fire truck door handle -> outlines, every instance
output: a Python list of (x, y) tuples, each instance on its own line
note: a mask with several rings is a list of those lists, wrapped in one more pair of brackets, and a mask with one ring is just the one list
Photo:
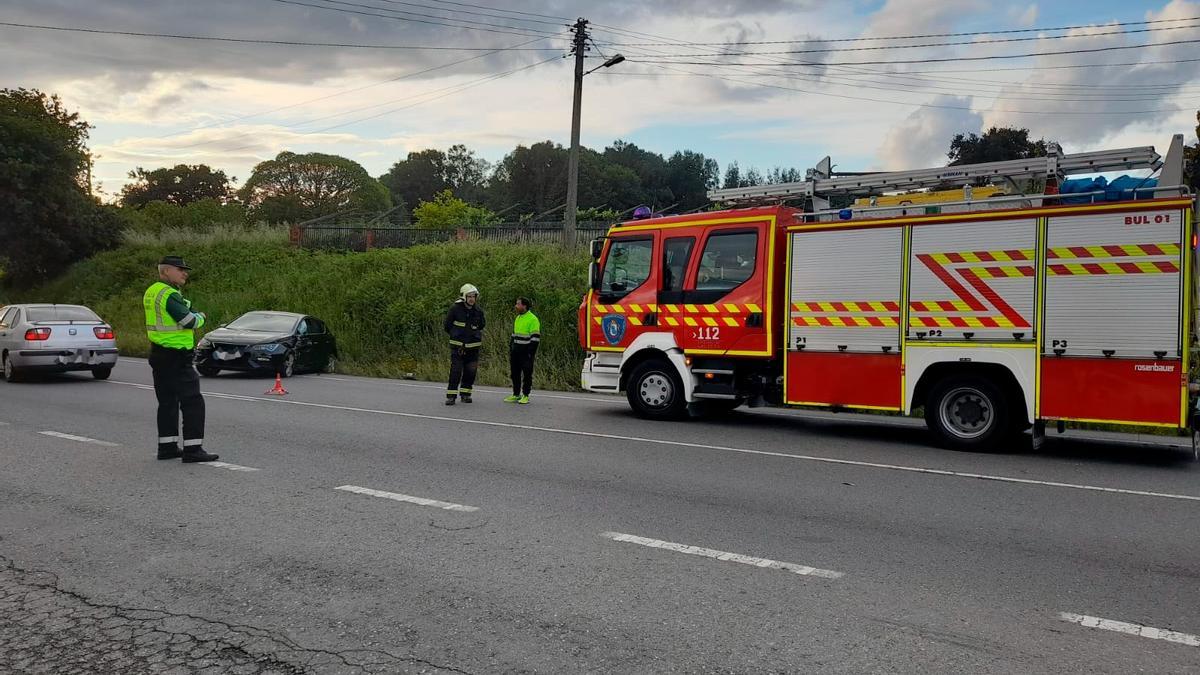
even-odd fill
[(656, 312), (652, 312), (647, 314), (643, 318), (643, 324), (647, 326), (658, 326), (658, 316)]
[(759, 311), (754, 313), (750, 313), (747, 319), (746, 327), (758, 328), (763, 326), (763, 314)]

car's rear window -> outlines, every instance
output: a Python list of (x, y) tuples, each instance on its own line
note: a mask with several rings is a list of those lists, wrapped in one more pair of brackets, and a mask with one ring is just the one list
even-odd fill
[(32, 322), (41, 321), (100, 321), (99, 317), (88, 308), (80, 306), (44, 306), (40, 307), (31, 307), (27, 309), (28, 320)]

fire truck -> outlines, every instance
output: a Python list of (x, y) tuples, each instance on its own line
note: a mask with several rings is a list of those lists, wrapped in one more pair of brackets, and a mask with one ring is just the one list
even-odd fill
[[(1048, 423), (1090, 422), (1190, 430), (1196, 390), (1189, 380), (1195, 337), (1196, 266), (1195, 195), (1183, 185), (1183, 137), (1176, 135), (1164, 159), (1150, 146), (1064, 155), (1056, 145), (1046, 157), (888, 173), (836, 175), (827, 158), (799, 182), (714, 191), (708, 196), (725, 210), (637, 219), (617, 224), (593, 244), (589, 289), (578, 311), (579, 340), (587, 355), (582, 370), (582, 387), (593, 392), (624, 393), (636, 415), (660, 419), (727, 411), (744, 404), (911, 413), (920, 410), (938, 443), (958, 449), (996, 449), (1031, 428), (1037, 445)], [(1069, 176), (1153, 168), (1158, 179), (1139, 179), (1131, 190)]]

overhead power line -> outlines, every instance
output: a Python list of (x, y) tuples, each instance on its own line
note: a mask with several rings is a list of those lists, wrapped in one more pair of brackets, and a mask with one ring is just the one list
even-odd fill
[(212, 36), (108, 30), (80, 27), (39, 25), (8, 22), (0, 22), (0, 26), (52, 31), (123, 36), (237, 43), (263, 44), (267, 45), (392, 50), (478, 51), (492, 53), (499, 51), (561, 51), (561, 49), (549, 47), (473, 47), (371, 44), (318, 42)]
[[(703, 46), (770, 45), (775, 44), (802, 44), (814, 41), (837, 43), (891, 40), (920, 39), (1032, 33), (1065, 31), (1096, 27), (1114, 27), (1140, 25), (1153, 25), (1157, 24), (1200, 20), (1200, 16), (1183, 18), (1143, 21), (1117, 22), (1102, 24), (1087, 24), (1053, 27), (945, 33), (936, 33), (867, 37), (800, 40), (727, 41), (723, 42), (687, 42), (688, 45)], [(612, 46), (625, 47), (666, 46), (678, 46), (680, 41), (629, 43), (608, 43)], [(596, 27), (605, 28), (615, 28), (601, 24), (592, 24)], [(619, 29), (613, 29), (619, 32), (635, 33)]]
[[(760, 51), (730, 51), (702, 53), (693, 53), (678, 55), (664, 55), (665, 58), (676, 57), (712, 57), (780, 55), (880, 51), (906, 49), (918, 49), (954, 46), (974, 46), (990, 44), (1024, 42), (1048, 40), (1088, 38), (1113, 35), (1126, 35), (1149, 32), (1183, 30), (1200, 28), (1200, 24), (1143, 29), (1127, 31), (1115, 31), (1073, 35), (1042, 36), (968, 41), (940, 42), (898, 45), (889, 45), (862, 47), (798, 49), (794, 50)], [(615, 43), (600, 43), (611, 47), (622, 46)], [(815, 39), (810, 42), (825, 42), (820, 39)]]
[[(352, 114), (405, 100), (419, 98), (434, 94), (438, 95), (364, 117), (301, 133), (301, 135), (312, 135), (337, 129), (381, 117), (447, 97), (490, 82), (505, 78), (520, 72), (532, 69), (550, 62), (560, 60), (560, 57), (554, 57), (464, 83), (427, 92), (410, 97), (357, 108), (333, 115), (313, 119), (299, 124), (284, 127), (290, 129), (333, 117)], [(227, 150), (227, 152), (233, 152), (254, 147), (256, 144), (248, 144)], [(236, 139), (257, 134), (248, 133), (232, 137)], [(211, 144), (217, 141), (209, 141), (204, 144)]]
[[(882, 99), (797, 88), (729, 77), (710, 73), (682, 70), (665, 66), (659, 66), (666, 69), (675, 70), (692, 75), (747, 85), (857, 101), (927, 108), (962, 110), (975, 110), (971, 107), (943, 104), (917, 103)], [(995, 109), (989, 111), (1013, 114), (1038, 115), (1089, 116), (1125, 115), (1180, 112), (1179, 108), (1171, 109), (1107, 110), (1068, 111)]]
[(669, 55), (659, 56), (654, 59), (628, 59), (632, 63), (657, 64), (754, 67), (804, 66), (826, 67), (831, 66), (881, 65), (933, 63), (998, 60), (1044, 56), (1094, 53), (1200, 43), (1200, 39), (1189, 39), (1147, 44), (1102, 47), (1094, 48), (998, 55), (949, 57), (903, 60), (892, 59), (880, 61), (829, 62), (770, 62), (760, 63), (663, 60), (660, 59), (696, 58), (692, 55)]
[(417, 3), (400, 0), (377, 0), (380, 2), (396, 5), (413, 7), (435, 11), (444, 12), (455, 12), (464, 14), (509, 20), (557, 26), (561, 26), (565, 25), (562, 20), (548, 21), (537, 19), (526, 19), (498, 14), (459, 9), (449, 10), (426, 4)]
[[(447, 23), (444, 17), (403, 12), (412, 16), (397, 16), (401, 11), (356, 3), (342, 2), (338, 0), (324, 0), (332, 4), (319, 5), (295, 0), (270, 0), (277, 3), (351, 14), (376, 17), (402, 21), (500, 34), (507, 34), (528, 37), (551, 34), (541, 30), (497, 24), (487, 24), (464, 20), (459, 23)], [(334, 6), (334, 4), (378, 10), (371, 12)], [(424, 18), (411, 18), (413, 17), (429, 16), (434, 19), (443, 19), (441, 22)], [(386, 15), (379, 12), (393, 12)]]
[(514, 14), (530, 16), (551, 19), (555, 19), (568, 22), (574, 21), (574, 19), (558, 16), (505, 9), (469, 3), (459, 2), (448, 0), (428, 0), (438, 4), (486, 9)]
[[(403, 75), (321, 96), (255, 113), (240, 116), (194, 127), (190, 129), (165, 135), (159, 138), (169, 138), (216, 126), (221, 126), (278, 112), (305, 106), (317, 102), (346, 95), (367, 89), (408, 79), (483, 58), (504, 51), (509, 51), (514, 48), (500, 48), (489, 52), (408, 73)], [(514, 46), (515, 49), (547, 38), (537, 38)]]

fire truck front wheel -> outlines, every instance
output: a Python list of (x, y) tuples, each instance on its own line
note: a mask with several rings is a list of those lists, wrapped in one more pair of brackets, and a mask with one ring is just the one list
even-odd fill
[(952, 449), (974, 451), (995, 451), (1014, 435), (1015, 429), (1009, 400), (1002, 389), (985, 378), (967, 376), (947, 378), (938, 383), (931, 392), (925, 406), (925, 414), (928, 427), (943, 445)]
[(628, 380), (626, 389), (627, 397), (631, 407), (638, 416), (651, 419), (674, 419), (682, 417), (686, 409), (682, 383), (673, 365), (665, 360), (654, 359), (642, 363), (635, 367)]

